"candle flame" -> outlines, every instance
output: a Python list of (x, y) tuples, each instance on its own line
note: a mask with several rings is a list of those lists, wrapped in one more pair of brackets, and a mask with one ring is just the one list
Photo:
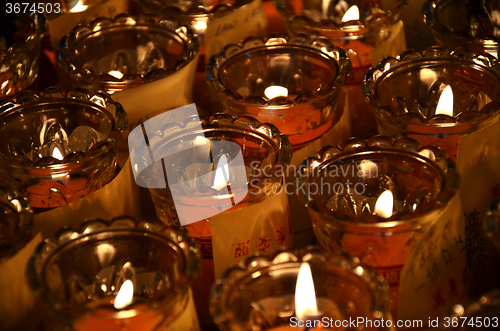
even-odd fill
[(78, 3), (69, 11), (75, 13), (85, 11), (88, 7), (87, 5), (83, 5), (80, 0)]
[(131, 280), (126, 280), (122, 285), (118, 293), (115, 298), (114, 303), (114, 307), (117, 309), (121, 309), (125, 308), (131, 304), (133, 300), (134, 290), (134, 286)]
[(269, 99), (272, 99), (278, 97), (287, 97), (288, 95), (288, 90), (286, 87), (280, 86), (274, 86), (274, 85), (266, 88), (264, 92), (265, 96)]
[(222, 155), (219, 160), (215, 174), (215, 175), (212, 187), (216, 190), (220, 190), (228, 185), (229, 185), (229, 172), (226, 155)]
[(440, 114), (444, 115), (453, 116), (453, 92), (451, 86), (448, 85), (442, 92), (437, 105), (435, 114), (437, 115)]
[(359, 20), (360, 16), (359, 15), (359, 9), (357, 5), (353, 5), (347, 10), (342, 18), (342, 22), (345, 22), (353, 20)]
[(388, 190), (386, 190), (379, 196), (376, 202), (375, 207), (375, 214), (383, 218), (388, 218), (392, 216), (393, 206), (394, 202), (392, 192)]
[(63, 160), (64, 157), (63, 156), (59, 149), (56, 146), (53, 150), (52, 155), (52, 157), (59, 160)]
[(118, 79), (120, 79), (124, 77), (123, 73), (117, 70), (112, 70), (108, 72), (108, 74)]
[(312, 274), (310, 267), (308, 263), (303, 263), (300, 268), (297, 280), (295, 294), (295, 310), (296, 316), (298, 320), (304, 320), (310, 317), (319, 315), (317, 305), (314, 285), (313, 281)]

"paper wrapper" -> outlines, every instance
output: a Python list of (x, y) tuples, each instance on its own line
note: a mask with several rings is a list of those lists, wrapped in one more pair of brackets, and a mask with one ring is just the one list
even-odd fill
[(391, 34), (388, 39), (379, 46), (372, 51), (371, 56), (373, 66), (377, 65), (379, 61), (389, 56), (395, 56), (406, 50), (406, 42), (403, 22), (399, 21), (391, 27)]
[(33, 253), (37, 245), (41, 242), (42, 238), (39, 233), (22, 249), (14, 256), (0, 263), (0, 330), (9, 331), (19, 330), (18, 325), (25, 319), (28, 312), (33, 308), (35, 300), (34, 294), (29, 287), (26, 274), (27, 264)]
[(164, 329), (166, 331), (199, 331), (200, 329), (195, 307), (193, 296), (191, 288), (189, 290), (189, 300), (184, 310), (178, 318), (177, 318)]
[(427, 321), (428, 317), (440, 317), (447, 316), (455, 304), (462, 303), (483, 293), (498, 281), (498, 267), (500, 263), (495, 249), (487, 240), (483, 228), (484, 215), (488, 204), (500, 196), (500, 121), (488, 128), (460, 137), (457, 162), (461, 177), (459, 197), (461, 201), (453, 201), (452, 208), (459, 212), (437, 221), (432, 231), (428, 232), (412, 253), (405, 268), (401, 285), (399, 312), (399, 319), (408, 319), (419, 318)]
[(128, 0), (105, 0), (90, 6), (86, 10), (79, 12), (69, 12), (55, 18), (48, 22), (49, 30), (51, 38), (52, 49), (55, 51), (59, 42), (63, 36), (68, 34), (74, 27), (80, 23), (88, 22), (94, 18), (101, 16), (112, 17), (120, 13), (128, 11)]
[(460, 198), (458, 193), (449, 203), (444, 213), (414, 246), (409, 256), (402, 273), (399, 293), (398, 319), (403, 320), (421, 319), (425, 323), (430, 318), (447, 316), (454, 305), (466, 296), (467, 290), (465, 263), (465, 255), (463, 251), (462, 242), (464, 235), (464, 219), (461, 213)]
[(40, 232), (43, 238), (51, 237), (61, 228), (65, 226), (77, 226), (87, 218), (97, 218), (108, 219), (122, 215), (127, 215), (138, 218), (142, 217), (143, 213), (141, 207), (141, 191), (138, 185), (135, 183), (131, 167), (130, 160), (127, 160), (124, 166), (116, 177), (108, 184), (89, 195), (74, 202), (68, 204), (34, 216), (34, 233)]
[(310, 144), (299, 150), (294, 152), (291, 160), (290, 167), (286, 173), (286, 181), (289, 186), (288, 190), (288, 199), (290, 207), (290, 212), (292, 216), (292, 224), (295, 235), (295, 240), (297, 247), (301, 248), (310, 244), (314, 234), (312, 228), (312, 223), (307, 209), (294, 192), (296, 183), (295, 172), (306, 158), (313, 156), (323, 147), (329, 145), (335, 146), (351, 136), (350, 120), (349, 115), (349, 97), (346, 89), (342, 89), (337, 106), (341, 109), (343, 108), (343, 113), (339, 121), (324, 135)]
[(262, 4), (262, 0), (255, 0), (236, 9), (230, 13), (212, 21), (208, 21), (205, 36), (205, 65), (207, 64), (210, 57), (215, 54), (219, 53), (223, 46), (232, 43), (237, 44), (243, 39), (250, 36), (255, 36), (264, 37), (267, 33), (267, 21)]
[(194, 79), (194, 75), (199, 56), (199, 53), (190, 63), (176, 72), (164, 78), (132, 88), (117, 92), (112, 94), (112, 99), (122, 105), (127, 115), (129, 124), (132, 125), (145, 116), (151, 113), (165, 109), (171, 109), (183, 106), (192, 103), (192, 96)]
[(230, 267), (235, 265), (248, 256), (258, 252), (269, 253), (283, 247), (295, 247), (287, 196), (284, 184), (280, 192), (259, 202), (231, 211), (225, 212), (210, 218), (215, 279), (219, 279), (224, 271)]

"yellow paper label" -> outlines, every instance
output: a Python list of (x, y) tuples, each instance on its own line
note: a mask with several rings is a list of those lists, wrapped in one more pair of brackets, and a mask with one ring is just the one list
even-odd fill
[(376, 47), (372, 52), (372, 65), (376, 66), (380, 60), (390, 56), (395, 57), (406, 49), (406, 42), (403, 22), (399, 21), (393, 25), (390, 29), (391, 30), (389, 38), (383, 42), (380, 46)]
[(262, 0), (255, 0), (238, 8), (226, 15), (208, 22), (205, 34), (205, 65), (212, 55), (219, 53), (223, 46), (232, 43), (237, 44), (243, 39), (250, 36), (255, 36), (264, 37), (267, 32), (267, 19), (263, 9)]
[(34, 233), (41, 232), (43, 238), (51, 237), (61, 228), (65, 226), (77, 226), (87, 218), (95, 218), (110, 219), (117, 216), (126, 215), (138, 218), (142, 216), (140, 203), (141, 199), (140, 193), (140, 189), (135, 182), (130, 163), (128, 159), (125, 166), (115, 178), (108, 184), (89, 195), (71, 203), (34, 216)]
[(199, 54), (189, 64), (172, 74), (164, 78), (132, 88), (117, 92), (112, 94), (112, 99), (122, 105), (127, 114), (127, 118), (130, 125), (136, 123), (145, 116), (160, 110), (177, 108), (192, 103), (192, 93), (195, 71)]
[(124, 0), (105, 0), (90, 6), (85, 10), (78, 12), (69, 12), (55, 18), (48, 22), (49, 29), (53, 50), (56, 50), (58, 44), (62, 37), (70, 32), (74, 27), (80, 23), (87, 23), (91, 20), (99, 16), (108, 17), (112, 17), (120, 13), (128, 11), (128, 1)]
[[(33, 309), (35, 300), (34, 294), (29, 287), (26, 275), (27, 263), (33, 254), (36, 247), (42, 240), (41, 236), (38, 233), (28, 244), (12, 257), (0, 262), (0, 289), (0, 330), (20, 330), (29, 327), (25, 324), (36, 323), (36, 317), (27, 318), (26, 315)], [(23, 327), (20, 329), (20, 323), (23, 323)]]
[(200, 329), (195, 307), (191, 287), (189, 290), (189, 294), (188, 302), (185, 308), (181, 314), (171, 323), (166, 327), (165, 331), (199, 331)]
[(398, 319), (403, 320), (421, 319), (425, 322), (430, 317), (446, 316), (452, 307), (463, 298), (467, 290), (467, 273), (465, 269), (465, 257), (464, 250), (465, 244), (463, 227), (464, 219), (460, 211), (460, 198), (458, 193), (449, 203), (444, 213), (436, 220), (434, 224), (413, 248), (408, 259), (403, 272), (400, 288), (398, 312)]
[(231, 211), (225, 212), (210, 218), (212, 237), (212, 245), (215, 275), (216, 279), (220, 278), (223, 272), (230, 267), (236, 265), (242, 260), (256, 252), (271, 253), (281, 247), (294, 247), (294, 239), (292, 230), (285, 186), (283, 185), (280, 192), (262, 201)]

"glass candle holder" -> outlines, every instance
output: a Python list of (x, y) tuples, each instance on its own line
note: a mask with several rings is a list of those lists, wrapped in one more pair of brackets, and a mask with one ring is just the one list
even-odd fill
[(343, 49), (335, 47), (330, 41), (324, 38), (310, 38), (304, 35), (289, 37), (282, 36), (271, 36), (265, 39), (255, 37), (247, 38), (237, 45), (233, 44), (226, 45), (219, 54), (212, 57), (207, 67), (207, 80), (217, 92), (223, 109), (237, 115), (247, 115), (252, 116), (263, 122), (275, 124), (280, 131), (288, 136), (294, 150), (298, 150), (328, 132), (341, 118), (343, 110), (335, 108), (341, 90), (351, 71), (351, 62)]
[(0, 219), (0, 261), (8, 258), (14, 255), (31, 240), (32, 234), (33, 217), (31, 208), (29, 207), (27, 198), (16, 196), (13, 192), (6, 188), (0, 186), (0, 210), (1, 214)]
[(50, 88), (39, 94), (29, 91), (21, 93), (17, 98), (0, 102), (0, 177), (3, 183), (17, 192), (25, 193), (29, 197), (30, 205), (35, 211), (42, 211), (70, 203), (95, 191), (107, 183), (115, 176), (118, 152), (118, 143), (128, 129), (126, 115), (120, 104), (116, 103), (105, 94), (94, 94), (84, 90), (65, 91), (55, 88)]
[(53, 0), (44, 4), (39, 8), (44, 8), (44, 13), (48, 21), (48, 25), (52, 49), (55, 51), (62, 37), (70, 32), (74, 28), (76, 24), (83, 23), (87, 23), (94, 18), (105, 16), (113, 16), (119, 13), (128, 12), (128, 6), (127, 1), (123, 0)]
[(336, 147), (325, 147), (314, 157), (306, 159), (299, 170), (300, 185), (297, 193), (309, 210), (317, 239), (322, 246), (336, 253), (346, 253), (360, 257), (362, 262), (374, 265), (390, 283), (392, 295), (392, 312), (396, 315), (399, 284), (404, 266), (413, 246), (445, 212), (450, 201), (458, 193), (459, 179), (456, 164), (445, 156), (439, 148), (432, 146), (421, 146), (416, 141), (409, 139), (396, 140), (388, 137), (375, 137), (368, 140), (349, 140)]
[[(129, 122), (133, 123), (149, 113), (161, 109), (183, 105), (190, 102), (194, 70), (199, 48), (198, 39), (190, 27), (150, 14), (135, 16), (120, 14), (112, 18), (99, 17), (86, 24), (79, 24), (67, 35), (62, 38), (57, 51), (58, 63), (70, 76), (75, 86), (95, 90), (103, 90), (110, 94), (114, 94), (113, 98), (122, 104), (129, 116)], [(164, 95), (166, 89), (173, 91), (172, 98), (165, 100)], [(148, 108), (140, 101), (148, 99)], [(183, 76), (173, 74), (183, 72)], [(186, 72), (181, 70), (191, 68)]]
[[(217, 114), (211, 117), (185, 116), (179, 117), (177, 124), (165, 123), (165, 116), (170, 116), (175, 110), (171, 110), (145, 120), (138, 129), (134, 129), (129, 137), (132, 167), (139, 170), (135, 172), (138, 184), (149, 188), (159, 219), (167, 224), (183, 227), (191, 237), (195, 239), (202, 248), (202, 272), (193, 285), (201, 324), (211, 325), (207, 303), (211, 284), (228, 267), (235, 264), (249, 254), (259, 251), (270, 251), (281, 246), (294, 246), (293, 234), (289, 219), (287, 192), (283, 179), (284, 169), (291, 158), (291, 147), (287, 138), (272, 125), (259, 123), (255, 118), (246, 117), (236, 118), (228, 114)], [(148, 133), (148, 144), (144, 143), (143, 131)]]
[(158, 222), (137, 221), (125, 215), (108, 221), (96, 219), (85, 221), (79, 229), (62, 228), (55, 237), (47, 239), (38, 246), (28, 265), (28, 275), (31, 287), (39, 296), (50, 317), (49, 325), (58, 330), (148, 331), (157, 330), (199, 330), (190, 291), (190, 283), (199, 270), (199, 250), (195, 243), (178, 229), (166, 227)]
[[(221, 331), (259, 330), (304, 330), (304, 326), (298, 327), (301, 323), (307, 323), (306, 319), (320, 320), (322, 328), (305, 328), (309, 330), (336, 330), (340, 328), (343, 321), (356, 320), (361, 321), (356, 328), (371, 330), (383, 329), (380, 323), (382, 319), (387, 323), (391, 322), (387, 309), (389, 298), (387, 285), (375, 271), (369, 267), (359, 264), (359, 260), (333, 254), (313, 248), (298, 251), (278, 251), (271, 256), (251, 256), (237, 267), (229, 268), (213, 288), (211, 298), (211, 312)], [(311, 277), (304, 282), (301, 270), (302, 265), (309, 265)], [(299, 303), (303, 303), (313, 316), (309, 316), (300, 311)]]
[(436, 40), (441, 46), (452, 49), (459, 47), (466, 47), (481, 53), (486, 52), (498, 57), (498, 38), (500, 34), (499, 24), (495, 17), (500, 12), (500, 4), (493, 1), (468, 1), (446, 0), (428, 0), (423, 4), (422, 12), (425, 22), (429, 25)]
[(444, 148), (447, 154), (456, 160), (461, 137), (488, 127), (499, 120), (499, 108), (498, 97), (500, 93), (500, 82), (499, 67), (496, 60), (488, 54), (478, 54), (465, 50), (450, 51), (439, 47), (435, 47), (422, 52), (409, 51), (401, 54), (396, 58), (387, 58), (368, 71), (363, 86), (363, 94), (374, 110), (380, 133), (392, 136), (403, 134), (427, 145), (435, 145)]
[(375, 119), (369, 106), (363, 101), (361, 87), (364, 77), (369, 68), (387, 56), (395, 56), (406, 49), (404, 37), (403, 25), (399, 17), (404, 6), (399, 1), (389, 1), (384, 3), (362, 0), (354, 0), (344, 1), (340, 4), (324, 1), (300, 0), (274, 0), (275, 7), (285, 19), (286, 27), (289, 34), (293, 35), (303, 33), (313, 36), (320, 36), (328, 38), (334, 45), (345, 49), (349, 55), (353, 68), (353, 72), (345, 87), (349, 93), (350, 112), (352, 125), (353, 135), (359, 137), (369, 137), (377, 134)]
[(41, 40), (46, 30), (45, 20), (42, 14), (16, 14), (13, 8), (8, 5), (15, 6), (14, 2), (9, 4), (0, 6), (2, 10), (0, 16), (2, 22), (2, 35), (0, 39), (0, 98), (11, 97), (32, 85), (38, 75)]

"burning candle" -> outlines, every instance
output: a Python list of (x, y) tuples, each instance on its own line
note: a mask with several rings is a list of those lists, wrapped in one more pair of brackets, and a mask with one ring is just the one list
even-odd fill
[(303, 0), (299, 1), (285, 0), (273, 0), (277, 9), (285, 19), (287, 31), (291, 34), (305, 33), (311, 36), (320, 36), (328, 38), (334, 45), (344, 48), (349, 56), (353, 67), (351, 77), (346, 83), (345, 87), (349, 95), (349, 109), (353, 136), (367, 138), (377, 134), (375, 119), (368, 105), (363, 101), (361, 87), (364, 77), (369, 68), (386, 56), (395, 56), (406, 49), (404, 33), (399, 16), (404, 7), (402, 1), (382, 3), (351, 1), (337, 1), (325, 0), (321, 1)]
[[(67, 35), (62, 38), (57, 50), (58, 64), (71, 78), (73, 85), (95, 91), (102, 90), (113, 95), (113, 99), (121, 104), (127, 112), (130, 123), (134, 123), (147, 114), (162, 109), (178, 107), (192, 102), (192, 86), (199, 48), (199, 41), (191, 28), (153, 14), (137, 16), (120, 14), (112, 18), (99, 17), (86, 24), (79, 24)], [(171, 92), (169, 99), (164, 98), (165, 89)], [(148, 100), (148, 107), (144, 107), (143, 100)]]
[(335, 108), (342, 86), (350, 73), (351, 65), (346, 53), (341, 49), (335, 47), (325, 38), (307, 40), (302, 36), (293, 37), (277, 36), (264, 39), (255, 37), (244, 40), (238, 45), (232, 44), (226, 45), (219, 54), (212, 57), (207, 68), (207, 80), (217, 92), (223, 108), (233, 114), (253, 116), (263, 122), (268, 122), (277, 126), (280, 131), (289, 136), (294, 151), (301, 149), (331, 130), (339, 122), (344, 110)]
[[(292, 251), (278, 251), (271, 255), (259, 255), (251, 256), (238, 266), (227, 270), (223, 277), (217, 281), (213, 289), (211, 299), (211, 313), (221, 331), (249, 330), (253, 329), (275, 331), (299, 330), (303, 331), (336, 330), (342, 328), (343, 321), (352, 319), (362, 321), (357, 327), (377, 330), (382, 325), (374, 326), (376, 320), (388, 317), (386, 310), (389, 296), (387, 286), (374, 270), (347, 257), (341, 257), (310, 247), (300, 252)], [(375, 322), (368, 326), (370, 322)]]
[(110, 221), (96, 219), (84, 222), (79, 229), (62, 229), (55, 238), (50, 238), (40, 245), (31, 259), (28, 266), (31, 287), (40, 297), (44, 307), (52, 317), (48, 325), (55, 328), (69, 328), (80, 331), (92, 330), (101, 331), (151, 331), (159, 329), (166, 330), (199, 330), (190, 287), (190, 283), (199, 270), (199, 250), (194, 241), (190, 240), (183, 232), (175, 228), (169, 228), (157, 222), (137, 221), (125, 215)]
[(14, 99), (6, 101), (0, 104), (2, 111), (0, 118), (2, 125), (0, 132), (1, 141), (0, 148), (0, 179), (6, 185), (10, 185), (20, 192), (26, 192), (32, 208), (39, 211), (53, 208), (70, 203), (93, 192), (109, 182), (115, 175), (117, 162), (118, 142), (123, 136), (127, 128), (126, 116), (120, 104), (114, 102), (106, 94), (93, 94), (87, 91), (65, 91), (52, 87), (39, 94), (24, 92)]
[[(373, 108), (381, 133), (393, 136), (402, 134), (415, 139), (423, 144), (436, 145), (444, 148), (447, 154), (456, 160), (461, 138), (467, 135), (471, 136), (496, 123), (500, 115), (497, 99), (500, 93), (500, 77), (497, 73), (498, 66), (495, 60), (487, 54), (481, 55), (466, 51), (449, 51), (436, 47), (421, 53), (417, 52), (403, 53), (396, 58), (386, 58), (368, 72), (364, 82), (364, 96)], [(401, 88), (403, 81), (405, 88)]]
[[(46, 30), (45, 18), (42, 13), (14, 13), (13, 9), (9, 15), (6, 7), (2, 4), (2, 10), (0, 14), (0, 18), (2, 22), (2, 31), (0, 41), (0, 99), (13, 96), (33, 84), (38, 75), (41, 40)], [(8, 5), (15, 6), (14, 2)]]
[(338, 147), (326, 147), (319, 151), (317, 155), (304, 161), (299, 174), (301, 181), (297, 193), (308, 207), (316, 236), (323, 247), (337, 254), (344, 253), (351, 254), (376, 267), (388, 281), (392, 293), (391, 311), (396, 317), (399, 285), (403, 269), (414, 245), (439, 219), (459, 215), (459, 211), (451, 208), (449, 204), (458, 191), (458, 177), (456, 165), (436, 147), (425, 147), (410, 139), (396, 141), (387, 137), (376, 137), (369, 140), (348, 140)]
[(271, 124), (263, 124), (253, 118), (247, 117), (237, 118), (227, 114), (217, 114), (211, 117), (199, 117), (195, 105), (190, 105), (148, 117), (129, 135), (129, 140), (132, 166), (138, 184), (149, 189), (159, 218), (165, 223), (182, 227), (200, 244), (203, 258), (201, 276), (193, 285), (202, 324), (211, 324), (207, 303), (212, 281), (226, 269), (253, 253), (271, 251), (283, 246), (294, 247), (294, 239), (289, 217), (287, 194), (283, 180), (284, 170), (290, 159), (291, 147), (288, 139)]

